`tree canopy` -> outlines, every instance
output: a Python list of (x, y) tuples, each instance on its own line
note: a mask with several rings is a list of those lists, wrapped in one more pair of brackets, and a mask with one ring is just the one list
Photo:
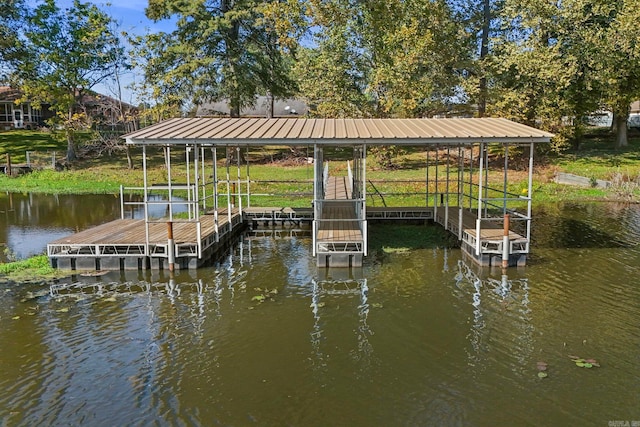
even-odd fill
[(177, 17), (176, 28), (172, 33), (150, 34), (135, 40), (147, 82), (155, 97), (164, 101), (200, 104), (207, 101), (228, 100), (232, 116), (239, 116), (241, 108), (254, 104), (256, 95), (260, 93), (276, 97), (282, 97), (293, 94), (294, 84), (289, 74), (288, 59), (278, 42), (278, 38), (272, 24), (265, 14), (265, 7), (269, 2), (253, 0), (204, 0), (189, 2), (178, 0), (150, 0), (146, 13), (149, 18), (157, 21), (171, 17)]
[(122, 47), (118, 35), (112, 31), (113, 19), (94, 5), (74, 0), (71, 6), (65, 9), (59, 8), (54, 0), (47, 0), (27, 14), (23, 40), (25, 54), (13, 60), (15, 73), (23, 92), (24, 99), (39, 104), (48, 103), (56, 113), (56, 122), (64, 128), (68, 144), (67, 160), (75, 160), (75, 133), (86, 126), (86, 116), (81, 110), (83, 97), (98, 84), (113, 76), (117, 62), (123, 60)]
[[(146, 15), (154, 21), (173, 19), (173, 30), (128, 37), (134, 48), (132, 60), (145, 77), (138, 87), (159, 119), (210, 101), (227, 101), (232, 117), (255, 103), (259, 94), (273, 99), (293, 96), (307, 101), (315, 117), (426, 117), (442, 115), (501, 116), (556, 132), (559, 140), (579, 143), (586, 117), (600, 110), (613, 111), (618, 146), (626, 145), (629, 105), (640, 98), (640, 34), (635, 27), (640, 20), (640, 0), (477, 0), (472, 2), (454, 0), (149, 0)], [(71, 122), (71, 106), (79, 102), (79, 94), (112, 75), (115, 64), (122, 60), (122, 49), (111, 18), (95, 6), (77, 1), (62, 11), (53, 0), (46, 0), (31, 10), (19, 0), (0, 0), (0, 56), (6, 69), (12, 70), (30, 98), (50, 101)]]

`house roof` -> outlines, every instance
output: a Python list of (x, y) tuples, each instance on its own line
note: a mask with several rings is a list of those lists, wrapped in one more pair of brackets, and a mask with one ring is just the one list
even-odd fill
[[(101, 94), (93, 91), (90, 91), (83, 96), (83, 104), (92, 105), (103, 103), (116, 105), (119, 101), (110, 96)], [(22, 96), (22, 90), (6, 86), (0, 86), (0, 101), (6, 101), (14, 102)], [(138, 108), (125, 102), (122, 102), (123, 107), (129, 110)]]
[(191, 144), (195, 143), (217, 145), (295, 145), (313, 143), (333, 145), (356, 144), (362, 143), (383, 145), (392, 144), (414, 145), (431, 144), (461, 144), (479, 142), (500, 142), (517, 143), (548, 142), (553, 134), (501, 118), (412, 119), (323, 119), (289, 118), (260, 119), (250, 118), (177, 118), (161, 122), (124, 136), (128, 144)]
[[(309, 107), (304, 101), (297, 99), (275, 99), (273, 115), (278, 117), (305, 116), (309, 111)], [(196, 114), (197, 117), (211, 117), (230, 116), (230, 111), (229, 106), (227, 101), (221, 101), (217, 102), (204, 104), (198, 107)], [(240, 113), (241, 117), (266, 117), (267, 113), (267, 108), (269, 100), (266, 96), (258, 96), (254, 106), (243, 108)]]
[(22, 94), (20, 90), (12, 88), (8, 86), (0, 86), (0, 101), (8, 101), (13, 102), (15, 101), (22, 96)]

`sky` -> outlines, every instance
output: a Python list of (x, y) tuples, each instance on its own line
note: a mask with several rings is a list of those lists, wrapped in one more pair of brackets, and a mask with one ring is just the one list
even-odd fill
[[(173, 21), (166, 21), (154, 22), (146, 17), (144, 11), (148, 4), (148, 0), (111, 0), (107, 3), (100, 1), (88, 1), (95, 4), (107, 13), (119, 23), (121, 31), (125, 31), (129, 34), (136, 34), (140, 35), (150, 33), (154, 33), (162, 31), (169, 32), (173, 30)], [(134, 71), (122, 76), (123, 96), (123, 101), (136, 105), (140, 101), (136, 98), (134, 93), (129, 89), (126, 86), (142, 78), (141, 73)], [(113, 89), (107, 87), (96, 87), (96, 91), (112, 96), (115, 95)], [(72, 3), (72, 0), (58, 0), (58, 4), (61, 6)]]

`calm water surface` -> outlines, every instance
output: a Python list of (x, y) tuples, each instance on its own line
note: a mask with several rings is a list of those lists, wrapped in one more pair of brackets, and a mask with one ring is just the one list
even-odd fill
[[(640, 208), (633, 206), (599, 205), (564, 205), (537, 210), (534, 228), (535, 256), (524, 269), (482, 270), (462, 260), (460, 250), (430, 247), (389, 254), (374, 248), (362, 271), (318, 270), (310, 254), (310, 238), (283, 233), (277, 237), (244, 237), (218, 265), (195, 272), (181, 272), (172, 279), (160, 272), (113, 272), (98, 278), (77, 277), (43, 290), (37, 287), (0, 287), (0, 425), (59, 425), (382, 426), (475, 426), (508, 425), (607, 426), (614, 422), (640, 423)], [(576, 367), (568, 355), (597, 359), (601, 366), (589, 369)], [(548, 363), (548, 378), (538, 378), (537, 362)], [(372, 225), (371, 234), (383, 225)]]

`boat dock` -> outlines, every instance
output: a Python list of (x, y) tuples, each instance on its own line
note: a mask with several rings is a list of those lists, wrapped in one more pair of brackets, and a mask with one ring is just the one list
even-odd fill
[[(142, 147), (143, 186), (125, 190), (143, 195), (144, 220), (124, 219), (125, 203), (121, 188), (122, 219), (51, 242), (47, 247), (52, 266), (64, 269), (178, 269), (197, 268), (207, 263), (244, 228), (260, 224), (311, 224), (312, 252), (318, 267), (361, 267), (368, 250), (368, 220), (431, 220), (443, 226), (457, 237), (463, 251), (482, 266), (500, 266), (524, 265), (530, 250), (533, 158), (534, 144), (550, 142), (552, 134), (504, 119), (435, 119), (179, 118), (158, 123), (125, 136), (127, 144)], [(252, 179), (249, 170), (249, 150), (266, 146), (305, 146), (314, 153), (306, 162), (313, 171), (312, 193), (310, 177), (299, 185), (292, 198), (307, 197), (308, 208), (260, 207), (256, 200), (279, 200), (284, 196), (269, 189), (277, 182), (286, 182), (289, 189), (297, 186), (286, 180), (278, 181), (277, 165), (269, 181)], [(425, 154), (423, 169), (424, 177), (409, 203), (397, 202), (406, 194), (389, 192), (397, 201), (388, 207), (383, 192), (367, 176), (367, 147), (386, 145), (416, 147)], [(520, 162), (528, 160), (528, 185), (517, 194), (509, 193), (510, 146), (516, 146)], [(152, 182), (147, 169), (148, 147), (164, 157), (166, 177), (160, 182)], [(184, 157), (178, 160), (187, 170), (172, 172), (172, 148), (184, 151)], [(343, 164), (330, 174), (331, 157), (339, 154), (341, 163), (350, 154), (345, 171)], [(154, 204), (167, 206), (162, 218), (151, 218), (150, 211)], [(382, 206), (367, 206), (379, 198)], [(177, 182), (174, 176), (179, 176), (184, 182)], [(382, 179), (380, 188), (388, 184)]]
[(217, 215), (213, 213), (201, 216), (198, 221), (174, 221), (170, 225), (166, 222), (147, 222), (143, 219), (120, 219), (94, 227), (49, 243), (48, 252), (53, 267), (70, 270), (124, 270), (169, 269), (169, 255), (170, 251), (169, 226), (172, 230), (175, 262), (177, 269), (197, 268), (204, 264), (242, 230), (243, 219), (238, 210), (221, 210)]

